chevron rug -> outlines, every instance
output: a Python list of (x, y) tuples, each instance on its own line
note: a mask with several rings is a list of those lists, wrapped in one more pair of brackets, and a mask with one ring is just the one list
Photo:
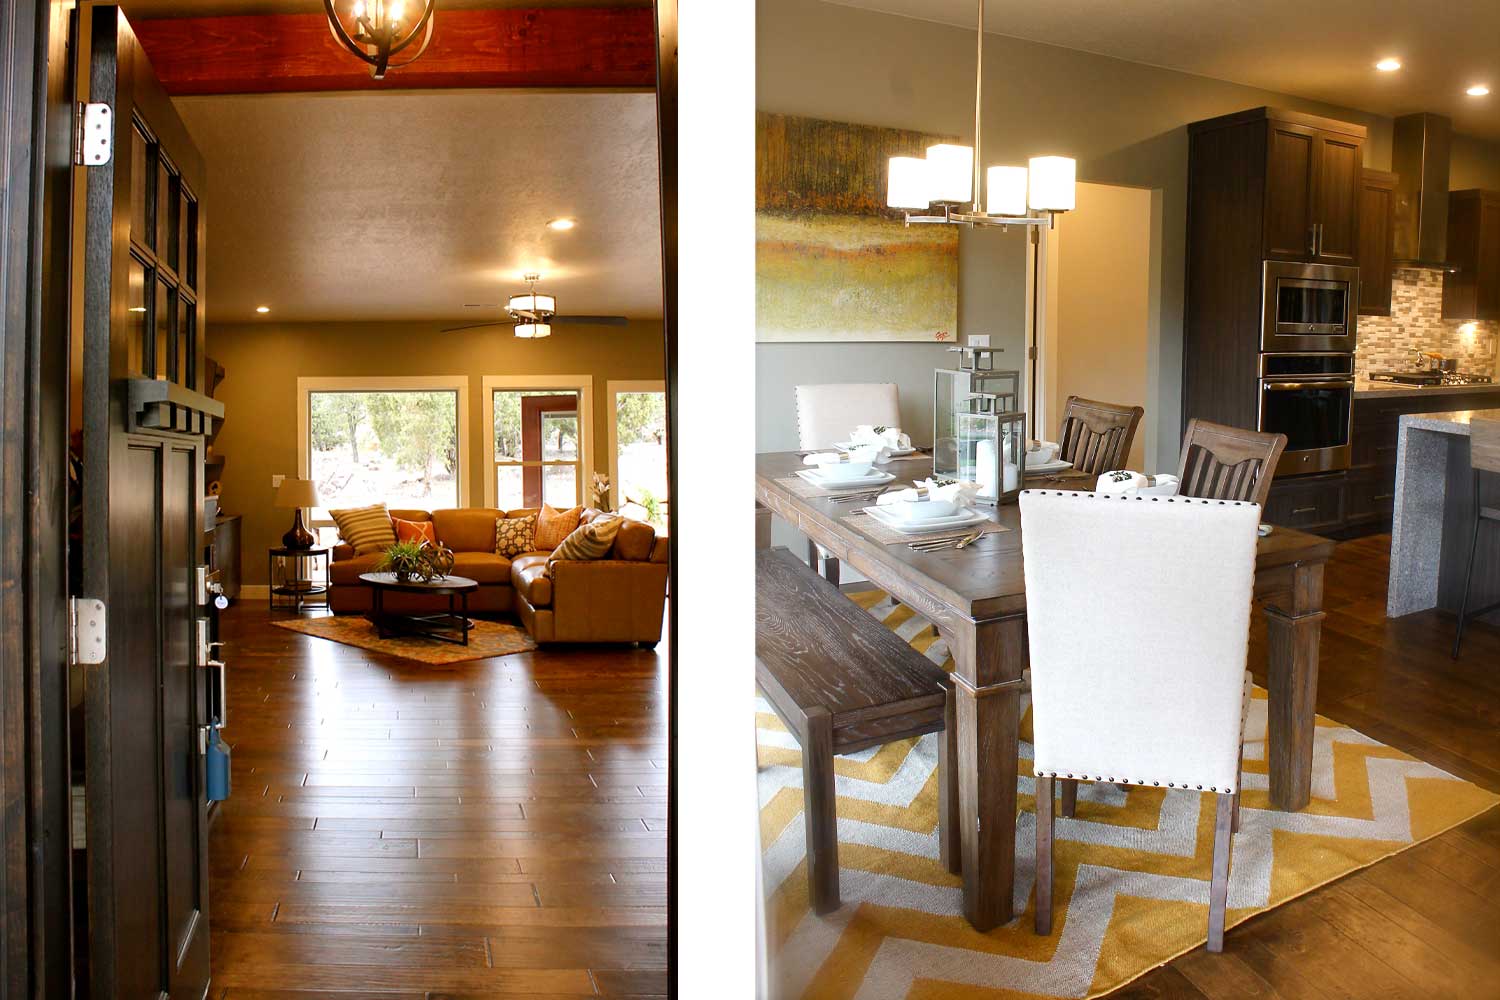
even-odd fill
[[(773, 998), (862, 999), (1092, 997), (1106, 993), (1205, 941), (1213, 826), (1212, 795), (1081, 783), (1076, 819), (1057, 819), (1054, 929), (1045, 939), (1033, 934), (1031, 907), (1035, 818), (1029, 742), (1021, 746), (1015, 901), (1018, 920), (982, 935), (962, 918), (960, 881), (939, 864), (936, 734), (836, 759), (842, 908), (822, 918), (808, 908), (799, 749), (763, 698), (757, 700), (759, 786)], [(1495, 795), (1323, 717), (1317, 718), (1312, 803), (1295, 815), (1269, 808), (1265, 755), (1266, 693), (1257, 687), (1245, 741), (1241, 828), (1233, 843), (1228, 920), (1229, 926), (1456, 826), (1500, 801)], [(934, 662), (953, 668), (947, 649), (920, 617), (871, 590), (851, 597)], [(1022, 737), (1030, 737), (1029, 700), (1023, 700)]]

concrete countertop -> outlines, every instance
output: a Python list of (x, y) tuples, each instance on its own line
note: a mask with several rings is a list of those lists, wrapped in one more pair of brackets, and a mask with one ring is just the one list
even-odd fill
[(1470, 435), (1470, 422), (1475, 419), (1500, 421), (1500, 409), (1485, 409), (1481, 410), (1461, 410), (1416, 414), (1407, 414), (1400, 417), (1400, 427), (1466, 436)]
[(1393, 398), (1475, 394), (1476, 393), (1500, 393), (1500, 383), (1453, 386), (1415, 386), (1386, 382), (1372, 381), (1363, 377), (1356, 377), (1354, 393), (1355, 398)]

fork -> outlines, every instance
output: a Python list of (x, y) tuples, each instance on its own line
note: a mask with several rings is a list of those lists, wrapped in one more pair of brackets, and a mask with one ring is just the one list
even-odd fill
[(832, 503), (871, 502), (877, 499), (883, 491), (880, 490), (866, 492), (849, 494), (835, 495), (828, 498)]
[(965, 547), (973, 541), (978, 539), (983, 533), (982, 528), (962, 537), (909, 543), (908, 547), (917, 551), (928, 552), (951, 548), (960, 549)]

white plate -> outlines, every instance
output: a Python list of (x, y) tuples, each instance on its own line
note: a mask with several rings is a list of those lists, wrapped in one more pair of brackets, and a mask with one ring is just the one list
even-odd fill
[[(913, 447), (902, 449), (890, 449), (890, 453), (892, 457), (901, 457), (917, 453), (917, 449)], [(846, 442), (835, 443), (834, 447), (840, 450), (849, 451), (859, 447), (866, 447), (866, 445), (857, 445), (852, 442)]]
[(923, 534), (975, 525), (990, 519), (985, 513), (970, 509), (950, 517), (929, 519), (918, 521), (904, 521), (878, 505), (863, 508), (865, 512), (886, 526), (904, 534)]
[(1061, 471), (1074, 467), (1071, 462), (1059, 459), (1055, 459), (1049, 462), (1033, 465), (1028, 462), (1025, 471), (1027, 475), (1052, 473)]
[(896, 478), (893, 474), (873, 469), (870, 475), (854, 479), (846, 479), (830, 481), (821, 477), (817, 469), (804, 469), (794, 472), (797, 476), (817, 487), (830, 490), (839, 490), (880, 485), (891, 481)]

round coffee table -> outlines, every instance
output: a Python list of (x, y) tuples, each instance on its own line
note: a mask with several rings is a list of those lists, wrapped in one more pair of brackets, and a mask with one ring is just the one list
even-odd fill
[[(382, 639), (400, 636), (423, 637), (459, 645), (468, 645), (468, 634), (474, 625), (468, 617), (468, 596), (479, 587), (476, 580), (452, 575), (430, 581), (415, 579), (399, 581), (392, 572), (360, 574), (359, 580), (372, 589), (372, 607), (370, 618)], [(449, 611), (423, 615), (390, 613), (384, 610), (384, 595), (388, 592), (431, 594), (447, 594)], [(461, 599), (461, 609), (455, 609), (455, 599)]]

